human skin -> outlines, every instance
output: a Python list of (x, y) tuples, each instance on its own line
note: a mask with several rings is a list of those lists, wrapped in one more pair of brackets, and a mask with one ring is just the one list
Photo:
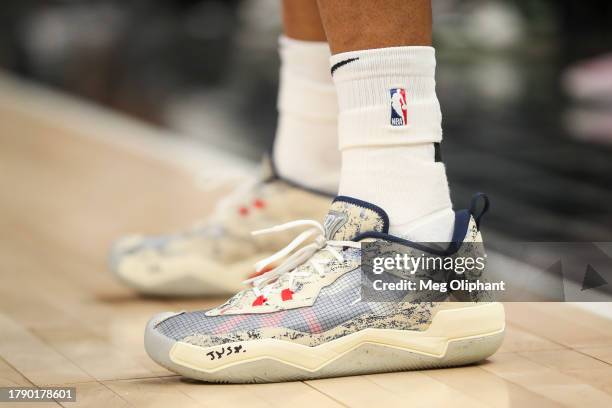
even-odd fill
[(318, 9), (332, 54), (359, 50), (403, 46), (430, 46), (432, 42), (432, 17), (431, 0), (318, 0)]

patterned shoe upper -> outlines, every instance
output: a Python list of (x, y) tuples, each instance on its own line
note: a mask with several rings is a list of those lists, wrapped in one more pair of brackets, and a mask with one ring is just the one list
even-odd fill
[[(385, 212), (374, 205), (347, 197), (337, 197), (332, 204), (323, 226), (315, 222), (303, 221), (288, 224), (288, 228), (306, 223), (313, 227), (299, 235), (292, 244), (306, 242), (314, 236), (314, 241), (298, 249), (277, 268), (253, 280), (254, 287), (242, 291), (218, 307), (207, 311), (183, 312), (158, 323), (156, 330), (168, 337), (201, 346), (210, 346), (249, 339), (272, 338), (296, 342), (312, 346), (367, 328), (393, 328), (411, 330), (425, 330), (440, 303), (424, 302), (403, 302), (403, 294), (386, 293), (386, 301), (368, 302), (361, 300), (361, 246), (358, 241), (386, 241), (389, 222)], [(460, 241), (478, 241), (478, 230), (465, 236), (474, 221), (469, 215), (468, 221), (458, 226), (464, 230)], [(267, 259), (259, 267), (264, 267), (272, 259)], [(277, 231), (283, 228), (271, 229)]]

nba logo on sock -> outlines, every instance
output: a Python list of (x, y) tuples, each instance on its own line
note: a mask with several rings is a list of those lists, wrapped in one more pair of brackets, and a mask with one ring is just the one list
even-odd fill
[(401, 88), (390, 88), (391, 110), (391, 115), (390, 124), (393, 126), (405, 126), (407, 123), (407, 112), (406, 97), (406, 93), (405, 89)]

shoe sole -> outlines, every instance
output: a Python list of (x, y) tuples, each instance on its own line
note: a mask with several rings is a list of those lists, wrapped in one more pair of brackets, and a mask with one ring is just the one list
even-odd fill
[(492, 355), (500, 346), (503, 340), (505, 327), (505, 318), (503, 305), (499, 303), (487, 303), (474, 306), (440, 310), (435, 316), (427, 331), (417, 331), (382, 329), (366, 329), (314, 347), (273, 339), (266, 339), (237, 342), (211, 347), (201, 347), (167, 338), (156, 331), (155, 326), (173, 314), (160, 315), (150, 321), (145, 332), (145, 347), (151, 358), (168, 369), (189, 378), (218, 383), (257, 383), (290, 381), (397, 371), (404, 371), (459, 366), (478, 362)]

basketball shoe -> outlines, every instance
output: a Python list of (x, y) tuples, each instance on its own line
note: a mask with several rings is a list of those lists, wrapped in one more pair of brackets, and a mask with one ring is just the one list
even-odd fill
[[(305, 226), (309, 228), (297, 236), (284, 250), (261, 261), (257, 266), (260, 270), (284, 257), (284, 262), (274, 269), (251, 280), (253, 286), (243, 290), (223, 304), (211, 310), (158, 314), (148, 322), (145, 332), (145, 348), (152, 359), (172, 371), (191, 378), (214, 382), (271, 382), (462, 365), (479, 361), (493, 354), (501, 344), (505, 327), (504, 308), (485, 291), (453, 292), (452, 297), (441, 294), (408, 301), (404, 295), (389, 291), (384, 299), (363, 299), (364, 276), (362, 265), (366, 244), (398, 245), (415, 254), (422, 252), (437, 256), (443, 253), (452, 257), (484, 256), (479, 225), (480, 215), (475, 215), (475, 208), (456, 212), (454, 236), (448, 248), (442, 251), (387, 234), (390, 221), (381, 208), (363, 201), (341, 196), (334, 200), (323, 225), (315, 221), (296, 221), (259, 232), (279, 232)], [(465, 273), (465, 279), (476, 279), (480, 273)]]
[(290, 237), (291, 232), (276, 236), (259, 237), (251, 235), (251, 231), (297, 218), (311, 217), (322, 217), (329, 206), (330, 196), (298, 187), (274, 175), (271, 169), (264, 166), (265, 175), (256, 181), (244, 183), (218, 204), (212, 216), (185, 231), (165, 236), (129, 236), (121, 239), (113, 245), (110, 255), (110, 269), (123, 283), (144, 294), (166, 296), (191, 296), (235, 293), (245, 287), (242, 282), (254, 273), (253, 264), (263, 255), (269, 255), (281, 249)]

